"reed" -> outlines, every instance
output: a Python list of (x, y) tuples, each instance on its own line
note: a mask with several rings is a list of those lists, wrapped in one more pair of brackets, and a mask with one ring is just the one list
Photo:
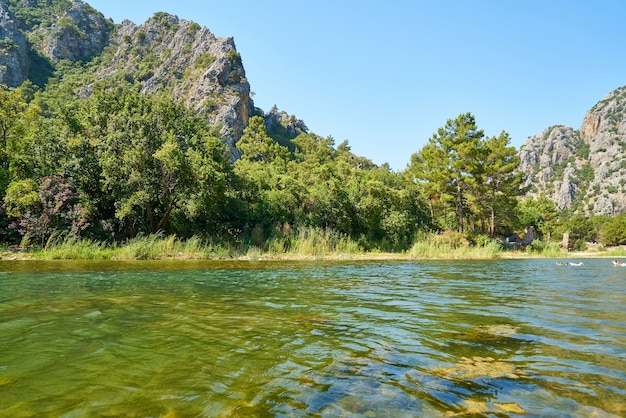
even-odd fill
[(64, 260), (102, 260), (111, 259), (113, 255), (113, 249), (105, 242), (100, 242), (87, 239), (81, 239), (73, 238), (57, 239), (49, 240), (41, 251), (32, 253), (37, 258)]
[(604, 256), (611, 257), (622, 257), (626, 256), (626, 247), (621, 246), (619, 247), (613, 248), (609, 250), (604, 251), (602, 255)]
[(292, 239), (283, 247), (288, 248), (288, 253), (303, 256), (311, 256), (322, 257), (329, 254), (347, 254), (352, 255), (363, 252), (359, 247), (358, 243), (346, 235), (331, 229), (309, 228), (300, 228)]
[(415, 259), (488, 259), (499, 258), (502, 254), (503, 250), (501, 244), (495, 240), (482, 240), (479, 244), (471, 245), (459, 235), (441, 234), (429, 233), (431, 234), (422, 234), (416, 238), (416, 240), (408, 252), (409, 257)]
[(119, 247), (117, 251), (116, 258), (122, 259), (139, 260), (183, 259), (208, 259), (211, 253), (211, 247), (206, 245), (200, 238), (196, 236), (183, 240), (173, 235), (166, 236), (158, 234), (143, 235), (130, 239), (127, 243)]
[(526, 249), (526, 253), (548, 258), (555, 258), (563, 256), (559, 243), (539, 240), (534, 240)]
[[(115, 244), (71, 237), (54, 236), (42, 248), (29, 250), (23, 253), (25, 257), (39, 259), (80, 260), (161, 260), (172, 259), (209, 260), (246, 259), (254, 261), (265, 258), (348, 258), (356, 256), (365, 256), (404, 259), (493, 259), (502, 257), (507, 251), (503, 249), (499, 241), (483, 237), (470, 243), (459, 234), (455, 233), (438, 234), (434, 233), (423, 233), (417, 236), (411, 248), (407, 252), (386, 253), (375, 250), (366, 250), (357, 241), (346, 235), (330, 229), (304, 227), (291, 231), (287, 234), (277, 233), (257, 245), (251, 241), (222, 238), (203, 238), (196, 236), (184, 239), (171, 235), (158, 234), (144, 235), (133, 238), (122, 244)], [(537, 240), (523, 251), (512, 252), (513, 256), (527, 256), (551, 258), (560, 257), (564, 254), (557, 243)], [(607, 257), (626, 257), (626, 248), (618, 247), (601, 251), (597, 254)]]

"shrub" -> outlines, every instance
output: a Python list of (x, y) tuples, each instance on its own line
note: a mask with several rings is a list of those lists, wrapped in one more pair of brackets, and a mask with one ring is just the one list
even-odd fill
[(217, 58), (208, 52), (203, 54), (198, 58), (194, 64), (194, 67), (198, 69), (205, 69), (209, 67), (216, 59)]
[(536, 253), (543, 256), (548, 257), (556, 257), (560, 255), (560, 247), (558, 243), (548, 241), (536, 240), (526, 247), (526, 252), (531, 253)]
[(14, 226), (22, 236), (41, 245), (54, 235), (67, 235), (71, 237), (80, 237), (82, 232), (89, 226), (87, 212), (81, 202), (73, 181), (67, 180), (60, 176), (55, 175), (38, 179), (36, 192), (37, 200), (32, 199), (32, 192), (27, 191), (23, 195), (29, 198), (27, 202), (22, 202), (19, 212), (12, 211), (11, 214), (20, 218)]

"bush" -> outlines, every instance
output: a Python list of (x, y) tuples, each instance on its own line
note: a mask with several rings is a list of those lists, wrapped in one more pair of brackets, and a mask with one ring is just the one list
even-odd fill
[(526, 247), (526, 252), (531, 253), (535, 253), (547, 257), (558, 257), (561, 253), (559, 244), (554, 242), (538, 240), (534, 240), (530, 245)]
[(583, 251), (587, 250), (587, 245), (586, 241), (582, 239), (579, 239), (575, 241), (573, 249), (576, 251)]
[(622, 245), (626, 244), (626, 213), (621, 213), (602, 225), (600, 235), (602, 244), (612, 246), (618, 245)]
[(203, 54), (194, 62), (194, 67), (198, 69), (205, 69), (209, 67), (216, 59), (217, 58), (208, 52)]
[[(7, 201), (11, 205), (11, 212), (7, 211), (10, 216), (19, 218), (13, 227), (17, 229), (20, 235), (42, 246), (51, 236), (65, 235), (79, 238), (81, 234), (89, 225), (87, 212), (82, 203), (73, 181), (67, 180), (60, 176), (55, 175), (41, 178), (36, 182), (36, 190), (32, 190), (33, 183), (28, 180), (12, 184), (9, 188), (13, 191), (13, 186), (19, 190)], [(21, 187), (22, 183), (26, 187)]]

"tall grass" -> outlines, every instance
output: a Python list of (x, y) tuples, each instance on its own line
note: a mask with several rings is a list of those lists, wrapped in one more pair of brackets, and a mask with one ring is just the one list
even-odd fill
[[(154, 260), (177, 259), (213, 260), (236, 259), (258, 260), (265, 258), (310, 258), (321, 259), (329, 257), (347, 258), (358, 255), (389, 256), (374, 250), (366, 250), (355, 239), (331, 229), (315, 228), (306, 227), (273, 234), (269, 239), (245, 240), (235, 240), (224, 238), (203, 238), (196, 236), (184, 239), (171, 235), (155, 234), (135, 237), (122, 244), (113, 244), (84, 239), (57, 236), (48, 240), (44, 247), (27, 253), (28, 258), (76, 260)], [(499, 258), (506, 252), (499, 241), (482, 236), (470, 242), (460, 233), (421, 233), (408, 251), (391, 255), (397, 258), (422, 259), (490, 259)], [(513, 253), (521, 256), (562, 257), (563, 255), (558, 243), (537, 240), (523, 251)], [(602, 252), (603, 256), (626, 257), (626, 248), (620, 247)]]
[(263, 245), (263, 249), (268, 255), (273, 256), (310, 257), (321, 258), (328, 255), (353, 255), (363, 252), (358, 243), (347, 235), (330, 229), (307, 227), (303, 227), (290, 234), (276, 234), (267, 240)]
[(348, 236), (331, 229), (307, 228), (300, 228), (297, 232), (295, 237), (290, 246), (289, 252), (298, 255), (312, 255), (321, 256), (329, 254), (355, 254), (361, 251), (357, 242), (353, 240)]
[(536, 255), (543, 257), (554, 258), (563, 256), (559, 243), (551, 242), (550, 241), (534, 240), (526, 249), (526, 253)]
[(432, 233), (428, 234), (420, 234), (408, 252), (409, 258), (420, 259), (427, 259), (431, 258), (446, 259), (488, 259), (499, 258), (503, 251), (500, 243), (495, 240), (482, 240), (479, 244), (471, 245), (463, 238), (461, 234), (439, 234)]
[(113, 253), (111, 247), (105, 242), (92, 241), (88, 239), (68, 238), (63, 239), (52, 239), (48, 241), (43, 249), (39, 252), (33, 253), (39, 257), (48, 259), (71, 260), (101, 260), (110, 259)]
[(206, 259), (210, 258), (211, 252), (211, 246), (206, 245), (199, 237), (194, 236), (185, 240), (179, 238), (174, 235), (164, 236), (161, 234), (150, 234), (152, 235), (139, 236), (131, 239), (116, 251), (116, 257), (120, 259), (142, 260), (177, 259)]
[(621, 257), (626, 256), (626, 247), (620, 246), (622, 247), (618, 247), (608, 250), (602, 254), (604, 255), (602, 256), (615, 257)]

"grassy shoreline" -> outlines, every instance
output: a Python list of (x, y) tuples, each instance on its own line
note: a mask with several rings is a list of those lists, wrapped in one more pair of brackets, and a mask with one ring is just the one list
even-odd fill
[(0, 249), (0, 260), (159, 260), (217, 260), (259, 261), (280, 260), (288, 261), (307, 260), (395, 260), (399, 261), (418, 260), (477, 260), (500, 259), (551, 258), (615, 258), (626, 257), (626, 247), (617, 247), (605, 250), (599, 249), (588, 251), (567, 252), (560, 249), (557, 244), (547, 242), (525, 251), (503, 249), (495, 241), (473, 246), (433, 241), (428, 239), (414, 243), (410, 250), (399, 252), (388, 252), (376, 250), (369, 251), (359, 247), (357, 243), (344, 237), (317, 233), (293, 239), (285, 238), (275, 238), (267, 241), (260, 247), (245, 243), (231, 244), (205, 242), (196, 237), (185, 240), (172, 236), (153, 235), (135, 238), (124, 244), (109, 244), (95, 241), (70, 239), (48, 243), (45, 247), (24, 249), (5, 247)]

